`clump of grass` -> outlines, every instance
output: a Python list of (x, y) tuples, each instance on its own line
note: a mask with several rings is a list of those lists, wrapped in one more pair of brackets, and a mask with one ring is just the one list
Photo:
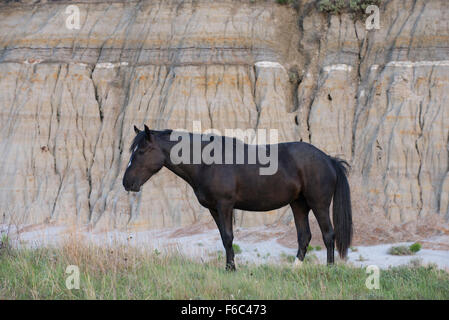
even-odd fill
[(421, 250), (421, 246), (422, 247), (420, 243), (417, 242), (411, 245), (410, 246), (409, 248), (412, 253), (416, 253)]
[(318, 245), (314, 247), (310, 245), (308, 245), (307, 250), (307, 252), (310, 252), (316, 250), (314, 251), (318, 251), (322, 250), (322, 247)]
[(232, 243), (233, 250), (234, 248), (234, 253), (237, 254), (243, 253), (242, 252), (242, 250), (238, 244), (234, 243), (233, 245)]
[(11, 240), (10, 239), (8, 235), (8, 233), (2, 233), (0, 236), (0, 256), (3, 254), (7, 254), (11, 252), (12, 248)]
[(359, 255), (359, 256), (357, 260), (358, 261), (363, 262), (369, 260), (367, 259), (360, 254)]
[(392, 246), (388, 251), (389, 254), (394, 255), (402, 256), (407, 255), (412, 255), (413, 253), (411, 252), (409, 247), (404, 245), (399, 245), (401, 246)]
[(290, 83), (295, 84), (293, 85), (298, 85), (301, 79), (300, 78), (299, 71), (297, 67), (291, 67), (288, 72), (288, 75)]
[(311, 264), (319, 264), (319, 260), (317, 256), (314, 254), (307, 254), (304, 259), (304, 263)]
[(415, 268), (421, 267), (423, 263), (423, 260), (420, 258), (414, 258), (409, 261), (409, 263), (410, 267)]
[(296, 257), (293, 255), (289, 255), (284, 252), (282, 252), (280, 256), (284, 260), (288, 263), (292, 263), (294, 262)]
[(405, 255), (413, 255), (419, 251), (421, 250), (421, 244), (419, 243), (415, 243), (409, 246), (404, 245), (396, 246), (392, 246), (388, 251), (389, 254), (394, 255), (404, 256)]
[(5, 248), (9, 247), (9, 236), (8, 238), (7, 234), (1, 234), (0, 241), (0, 250), (4, 249)]
[[(425, 267), (400, 267), (382, 270), (379, 290), (369, 290), (365, 285), (367, 275), (364, 268), (358, 268), (342, 264), (337, 264), (331, 267), (306, 262), (301, 268), (294, 269), (287, 265), (239, 265), (237, 272), (229, 272), (224, 269), (224, 262), (215, 256), (204, 262), (197, 262), (180, 255), (175, 252), (156, 255), (153, 251), (134, 248), (130, 246), (104, 247), (71, 244), (56, 248), (22, 249), (12, 248), (12, 255), (0, 255), (0, 299), (225, 299), (371, 299), (449, 299), (449, 273), (443, 270)], [(71, 290), (66, 288), (66, 270), (69, 265), (79, 266), (80, 276), (80, 288)]]

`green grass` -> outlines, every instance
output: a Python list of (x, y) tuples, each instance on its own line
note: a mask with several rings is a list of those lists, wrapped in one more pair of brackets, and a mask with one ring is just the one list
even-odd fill
[(234, 248), (234, 253), (237, 254), (238, 254), (242, 253), (242, 249), (241, 248), (238, 244), (234, 243), (233, 245), (232, 243), (233, 250)]
[[(217, 257), (208, 262), (198, 263), (176, 254), (168, 255), (163, 253), (145, 252), (127, 247), (102, 248), (71, 245), (55, 249), (47, 248), (0, 251), (0, 299), (449, 299), (449, 273), (432, 267), (399, 267), (380, 271), (380, 290), (370, 290), (366, 288), (365, 283), (367, 276), (365, 269), (352, 267), (342, 264), (329, 267), (307, 262), (300, 268), (294, 270), (290, 264), (272, 265), (239, 265), (237, 260), (237, 272), (224, 271), (224, 257)], [(80, 289), (66, 289), (65, 282), (68, 276), (65, 272), (68, 265), (78, 265), (80, 272)]]
[(307, 248), (307, 252), (310, 252), (314, 250), (316, 251), (320, 251), (322, 248), (322, 247), (318, 245), (319, 246), (314, 247), (309, 244)]

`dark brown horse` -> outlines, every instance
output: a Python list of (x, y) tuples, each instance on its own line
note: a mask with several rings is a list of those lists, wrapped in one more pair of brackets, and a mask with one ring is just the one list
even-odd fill
[[(267, 145), (265, 151), (278, 153), (278, 161), (276, 173), (269, 175), (260, 175), (260, 169), (265, 166), (258, 159), (254, 164), (248, 161), (253, 146), (245, 144), (237, 139), (218, 136), (213, 136), (210, 141), (219, 139), (232, 140), (234, 162), (228, 165), (228, 162), (207, 164), (203, 163), (175, 163), (172, 158), (172, 148), (181, 141), (171, 139), (172, 130), (159, 131), (151, 130), (145, 125), (145, 130), (140, 131), (135, 127), (136, 135), (131, 147), (132, 155), (123, 179), (124, 188), (128, 191), (138, 192), (143, 184), (164, 166), (186, 181), (193, 189), (201, 205), (208, 208), (218, 227), (226, 253), (226, 268), (234, 271), (233, 230), (232, 217), (234, 208), (251, 211), (267, 211), (276, 209), (287, 205), (291, 206), (297, 231), (298, 245), (297, 259), (303, 262), (311, 237), (308, 216), (311, 209), (319, 224), (327, 251), (327, 262), (331, 265), (334, 261), (334, 241), (341, 257), (345, 259), (352, 237), (352, 220), (349, 184), (346, 177), (346, 162), (329, 156), (310, 144), (301, 142), (282, 143), (275, 145)], [(244, 163), (236, 164), (237, 150), (244, 150)], [(333, 198), (333, 227), (330, 219), (329, 208)], [(193, 159), (195, 150), (191, 143), (189, 159)], [(203, 142), (199, 143), (202, 151), (210, 142)], [(194, 138), (190, 132), (189, 137)]]

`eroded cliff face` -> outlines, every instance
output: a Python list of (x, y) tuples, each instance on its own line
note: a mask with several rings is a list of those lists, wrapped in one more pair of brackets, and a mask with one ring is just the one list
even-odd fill
[[(199, 205), (190, 187), (165, 168), (146, 183), (139, 194), (129, 194), (122, 188), (121, 180), (130, 155), (128, 149), (134, 135), (133, 126), (146, 124), (154, 129), (181, 128), (192, 130), (193, 121), (201, 120), (202, 129), (276, 128), (281, 141), (307, 140), (332, 155), (346, 158), (352, 165), (351, 177), (363, 182), (352, 185), (362, 197), (357, 199), (380, 209), (393, 223), (413, 220), (420, 216), (437, 213), (447, 218), (449, 212), (449, 106), (449, 26), (446, 18), (449, 14), (445, 1), (392, 1), (381, 7), (381, 30), (367, 31), (363, 20), (356, 21), (348, 14), (328, 16), (317, 11), (315, 1), (301, 1), (298, 11), (272, 2), (214, 1), (65, 2), (0, 4), (0, 154), (0, 209), (3, 213), (3, 222), (33, 223), (50, 222), (92, 224), (98, 227), (118, 227), (129, 226), (151, 228), (179, 226), (210, 219), (208, 211)], [(289, 223), (293, 219), (288, 208), (266, 213), (237, 212), (236, 223), (245, 226), (276, 222)], [(81, 16), (81, 30), (70, 30), (64, 26), (68, 15), (65, 11), (69, 4), (78, 5)]]

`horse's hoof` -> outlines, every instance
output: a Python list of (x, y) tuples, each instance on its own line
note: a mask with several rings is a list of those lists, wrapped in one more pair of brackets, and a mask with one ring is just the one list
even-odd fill
[(293, 267), (298, 268), (296, 267), (301, 267), (303, 263), (303, 261), (299, 260), (296, 256), (294, 263), (293, 262)]
[(226, 270), (229, 271), (236, 271), (235, 265), (231, 265), (229, 264), (227, 265), (226, 266)]

